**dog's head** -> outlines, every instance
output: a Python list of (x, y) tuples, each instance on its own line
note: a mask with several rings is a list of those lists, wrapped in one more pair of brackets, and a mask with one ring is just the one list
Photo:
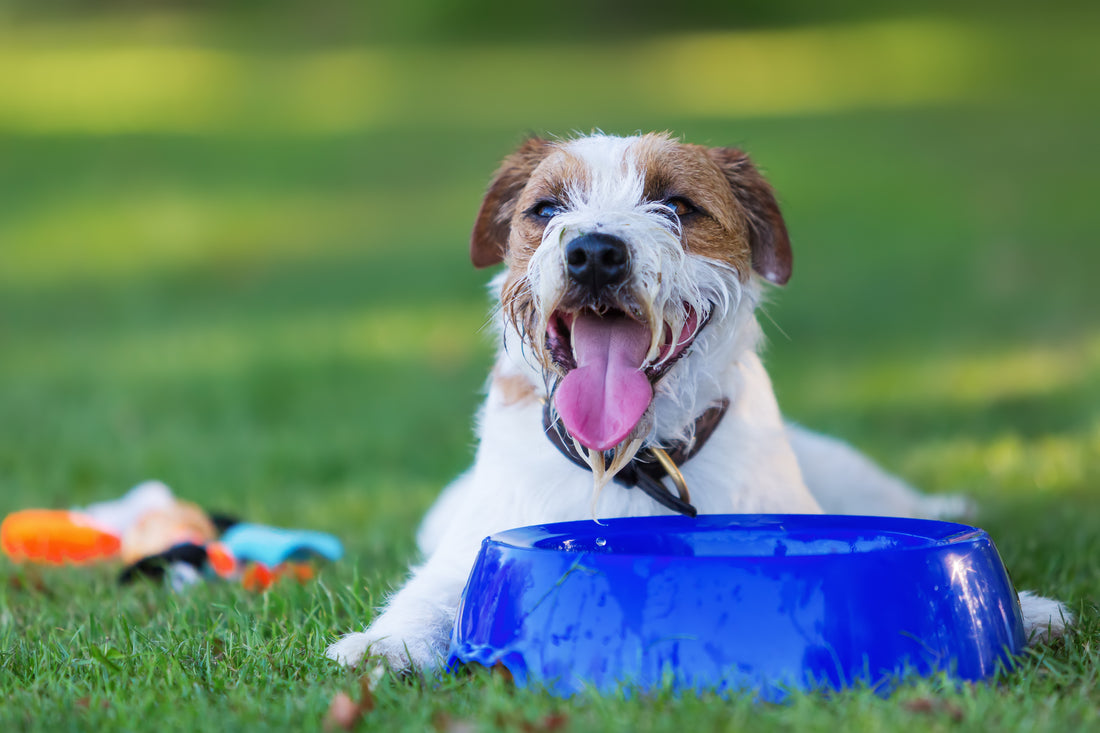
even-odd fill
[(744, 293), (753, 291), (752, 273), (776, 284), (785, 284), (791, 273), (791, 253), (786, 229), (771, 188), (741, 150), (684, 145), (664, 133), (625, 138), (597, 135), (566, 141), (527, 140), (497, 171), (475, 222), (470, 255), (478, 268), (506, 262), (501, 298), (506, 319), (520, 336), (553, 390), (553, 405), (572, 438), (593, 452), (639, 443), (651, 427), (654, 394), (698, 353), (730, 339)]

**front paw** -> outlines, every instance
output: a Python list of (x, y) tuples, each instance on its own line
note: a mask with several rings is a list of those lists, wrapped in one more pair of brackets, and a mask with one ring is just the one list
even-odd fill
[(364, 632), (346, 634), (341, 639), (329, 646), (325, 653), (327, 657), (346, 667), (355, 667), (366, 655), (377, 640), (371, 634)]
[(425, 639), (407, 638), (381, 635), (368, 628), (367, 631), (347, 634), (329, 647), (326, 652), (327, 657), (346, 667), (356, 667), (365, 659), (381, 662), (394, 672), (402, 672), (435, 668), (442, 664), (442, 651)]

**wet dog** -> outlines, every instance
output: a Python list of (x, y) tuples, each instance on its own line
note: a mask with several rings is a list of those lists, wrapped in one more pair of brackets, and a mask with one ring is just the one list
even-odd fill
[[(329, 657), (350, 665), (370, 654), (398, 669), (436, 667), (445, 656), (460, 595), (483, 537), (503, 529), (546, 522), (670, 513), (844, 513), (940, 517), (965, 511), (961, 497), (921, 495), (843, 443), (784, 422), (757, 350), (762, 337), (755, 313), (765, 287), (787, 283), (793, 258), (786, 228), (772, 189), (742, 150), (688, 145), (660, 133), (633, 137), (589, 136), (566, 141), (528, 140), (497, 171), (476, 219), (470, 254), (476, 267), (506, 265), (492, 285), (501, 344), (477, 426), (479, 442), (474, 465), (445, 491), (423, 522), (417, 541), (425, 558), (364, 632), (348, 634), (328, 649)], [(1028, 631), (1059, 633), (1069, 616), (1058, 602), (1021, 593)]]

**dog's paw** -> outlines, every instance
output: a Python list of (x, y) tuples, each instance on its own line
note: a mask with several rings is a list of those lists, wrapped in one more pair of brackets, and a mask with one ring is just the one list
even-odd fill
[(370, 629), (364, 632), (347, 634), (329, 647), (326, 652), (327, 657), (346, 667), (357, 667), (365, 660), (380, 662), (391, 670), (399, 673), (415, 670), (430, 669), (441, 665), (442, 659), (440, 652), (424, 640), (416, 639), (405, 639), (378, 635)]
[(372, 635), (364, 632), (346, 634), (341, 639), (329, 646), (326, 652), (326, 657), (346, 667), (356, 667), (367, 654), (376, 640)]
[(1019, 596), (1025, 630), (1029, 643), (1039, 643), (1048, 642), (1064, 634), (1067, 627), (1072, 625), (1075, 619), (1062, 602), (1037, 595), (1031, 591), (1020, 591)]

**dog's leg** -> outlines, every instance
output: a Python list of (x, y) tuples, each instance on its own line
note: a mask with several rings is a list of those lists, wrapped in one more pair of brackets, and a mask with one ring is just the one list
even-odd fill
[(327, 657), (347, 666), (355, 666), (366, 656), (383, 660), (394, 670), (419, 669), (435, 669), (444, 662), (460, 597), (479, 545), (475, 543), (447, 543), (444, 550), (436, 552), (422, 565), (414, 570), (408, 582), (389, 599), (385, 607), (365, 631), (347, 634), (327, 649)]
[(973, 511), (970, 502), (966, 497), (958, 495), (923, 495), (896, 477), (887, 473), (869, 459), (842, 441), (813, 432), (795, 424), (787, 423), (786, 429), (807, 486), (824, 510), (829, 513), (935, 518), (964, 517)]

